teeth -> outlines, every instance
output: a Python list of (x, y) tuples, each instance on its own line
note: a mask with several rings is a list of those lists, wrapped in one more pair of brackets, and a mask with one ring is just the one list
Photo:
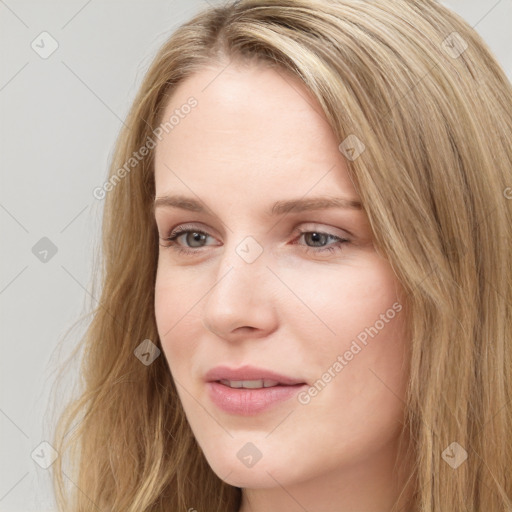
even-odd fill
[(221, 383), (232, 388), (243, 388), (254, 389), (266, 387), (270, 387), (277, 386), (280, 382), (268, 379), (261, 379), (259, 380), (248, 380), (240, 381), (220, 380)]

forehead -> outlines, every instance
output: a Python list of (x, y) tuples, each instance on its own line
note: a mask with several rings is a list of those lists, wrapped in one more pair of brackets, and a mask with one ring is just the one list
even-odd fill
[[(155, 180), (157, 195), (171, 190), (186, 191), (193, 186), (199, 191), (216, 189), (221, 193), (234, 189), (261, 194), (280, 191), (295, 195), (304, 195), (314, 186), (316, 192), (326, 193), (333, 189), (353, 198), (357, 197), (347, 172), (345, 159), (338, 149), (339, 144), (317, 101), (300, 80), (286, 72), (257, 64), (241, 66), (232, 62), (228, 66), (222, 65), (205, 68), (185, 80), (172, 94), (163, 116), (163, 122), (174, 116), (173, 125), (157, 144), (155, 163)], [(192, 108), (185, 107), (192, 96), (197, 104)]]

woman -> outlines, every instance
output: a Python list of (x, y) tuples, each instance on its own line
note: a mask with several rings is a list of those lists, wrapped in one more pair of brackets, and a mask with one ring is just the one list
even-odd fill
[(244, 0), (222, 7), (210, 7), (179, 28), (159, 51), (140, 89), (118, 142), (108, 181), (94, 195), (104, 198), (102, 297), (85, 339), (84, 392), (61, 419), (54, 442), (62, 456), (69, 446), (78, 471), (64, 474), (73, 482), (71, 498), (67, 501), (61, 458), (56, 463), (56, 490), (63, 510), (162, 511), (192, 510), (259, 512), (264, 510), (381, 511), (504, 511), (512, 508), (512, 257), (510, 249), (512, 217), (512, 87), (484, 43), (462, 19), (432, 0), (337, 0)]

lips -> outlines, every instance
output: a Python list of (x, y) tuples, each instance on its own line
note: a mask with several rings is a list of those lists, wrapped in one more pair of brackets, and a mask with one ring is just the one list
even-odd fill
[(218, 366), (207, 372), (205, 378), (208, 395), (213, 403), (220, 409), (229, 414), (239, 416), (251, 416), (262, 413), (291, 399), (307, 386), (303, 379), (280, 374), (271, 370), (249, 366), (245, 366), (235, 369), (224, 366)]
[(260, 380), (273, 381), (277, 382), (277, 385), (286, 386), (292, 386), (306, 383), (304, 379), (292, 377), (280, 374), (270, 370), (246, 365), (237, 369), (233, 369), (226, 366), (218, 366), (208, 371), (205, 375), (205, 381), (209, 382), (232, 381), (240, 382), (241, 381), (251, 381)]

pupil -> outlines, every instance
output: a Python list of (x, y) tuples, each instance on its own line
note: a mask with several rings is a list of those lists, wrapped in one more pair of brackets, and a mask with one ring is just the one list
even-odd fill
[(191, 232), (193, 233), (189, 233), (190, 236), (191, 234), (195, 242), (200, 242), (202, 237), (203, 239), (205, 235), (195, 232)]
[(313, 240), (314, 243), (320, 242), (325, 235), (317, 232), (311, 232), (310, 235)]

